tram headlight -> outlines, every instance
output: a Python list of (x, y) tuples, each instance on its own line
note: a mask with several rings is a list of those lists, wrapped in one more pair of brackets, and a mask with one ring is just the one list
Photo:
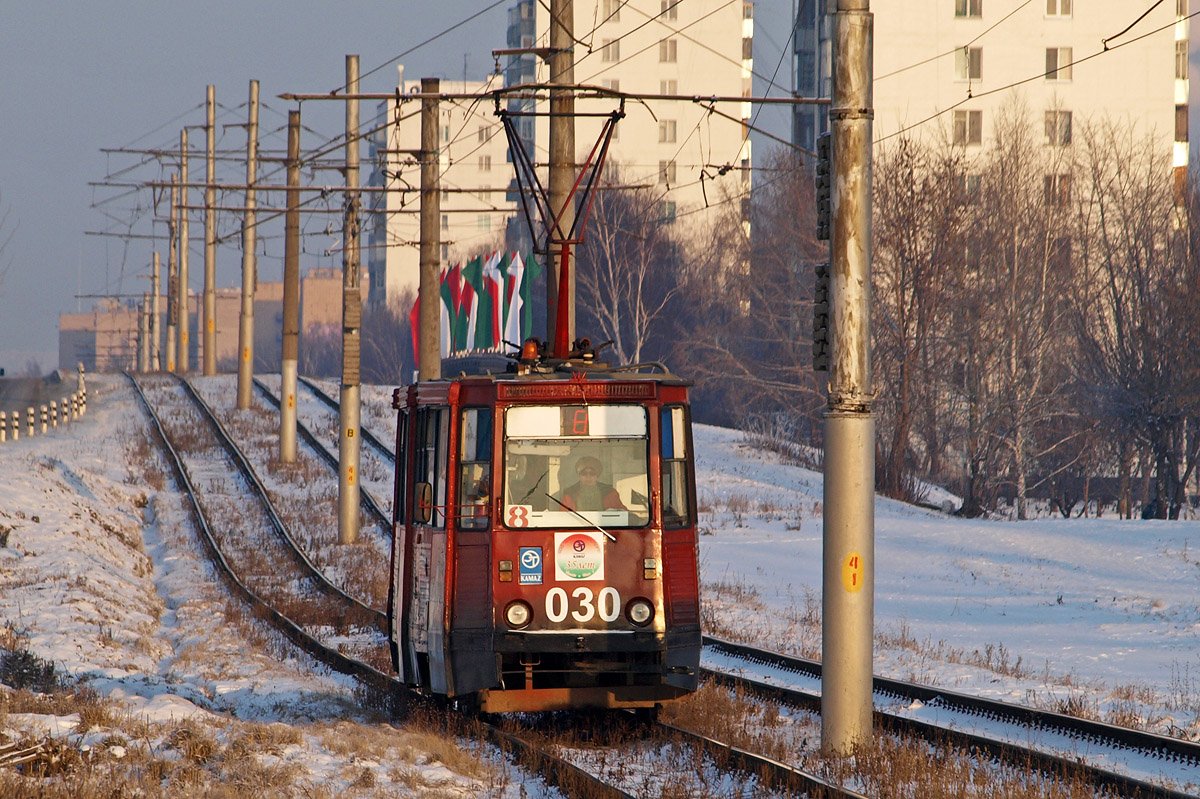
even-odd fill
[(522, 628), (528, 625), (532, 618), (532, 609), (526, 602), (518, 600), (508, 604), (504, 613), (506, 621), (511, 628)]
[(634, 625), (641, 626), (645, 626), (653, 619), (654, 613), (653, 605), (647, 600), (643, 598), (635, 598), (627, 604), (626, 613), (627, 617)]

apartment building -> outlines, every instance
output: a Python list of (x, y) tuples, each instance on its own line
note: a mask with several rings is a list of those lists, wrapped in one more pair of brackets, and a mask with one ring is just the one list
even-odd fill
[[(574, 82), (632, 94), (747, 97), (751, 95), (753, 28), (753, 3), (720, 0), (600, 0), (594, 3), (574, 2)], [(747, 197), (751, 182), (751, 147), (746, 127), (752, 115), (750, 102), (711, 104), (650, 99), (625, 102), (626, 117), (618, 123), (608, 157), (626, 183), (652, 187), (660, 194), (663, 220), (682, 226), (703, 225), (716, 206)], [(509, 48), (546, 48), (549, 43), (549, 12), (546, 5), (535, 0), (521, 0), (510, 8), (507, 42)], [(504, 79), (509, 86), (550, 80), (547, 63), (534, 54), (509, 57)], [(517, 125), (528, 152), (538, 166), (544, 166), (548, 153), (548, 117), (517, 118)], [(601, 118), (579, 117), (575, 136), (577, 163), (584, 163), (600, 132)], [(576, 99), (577, 113), (601, 114), (618, 108), (613, 98)], [(532, 100), (511, 100), (510, 110), (530, 110), (535, 106)], [(538, 102), (537, 111), (546, 111), (548, 103)]]
[[(513, 172), (507, 161), (507, 142), (490, 97), (479, 100), (443, 100), (439, 105), (440, 197), (440, 257), (443, 264), (464, 260), (477, 253), (502, 247), (507, 221), (516, 211), (516, 204), (505, 196)], [(365, 256), (371, 276), (367, 302), (374, 304), (394, 304), (406, 290), (416, 291), (419, 282), (420, 202), (420, 167), (416, 152), (421, 144), (420, 102), (407, 97), (420, 89), (420, 80), (405, 80), (403, 66), (398, 67), (397, 98), (379, 104), (369, 147), (373, 168), (368, 185), (386, 187), (389, 191), (371, 194)], [(439, 90), (446, 94), (484, 94), (503, 85), (501, 75), (492, 75), (483, 81), (440, 80)]]
[[(991, 142), (998, 119), (1010, 109), (1020, 109), (1042, 128), (1047, 146), (1070, 145), (1081, 126), (1102, 120), (1132, 127), (1136, 135), (1152, 135), (1170, 155), (1177, 185), (1182, 187), (1188, 164), (1188, 0), (1136, 3), (1120, 0), (894, 0), (871, 4), (874, 21), (874, 138), (880, 143), (901, 134), (951, 142), (967, 148), (984, 148)], [(796, 0), (795, 54), (796, 92), (804, 96), (830, 96), (831, 0)], [(809, 106), (796, 108), (792, 135), (797, 145), (812, 150), (817, 136), (828, 129), (827, 109)]]

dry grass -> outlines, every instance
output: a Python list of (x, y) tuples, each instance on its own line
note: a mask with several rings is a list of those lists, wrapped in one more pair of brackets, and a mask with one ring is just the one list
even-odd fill
[(871, 746), (850, 758), (827, 758), (820, 753), (820, 722), (813, 714), (791, 710), (751, 695), (746, 695), (709, 684), (687, 699), (669, 706), (664, 712), (664, 720), (693, 731), (773, 757), (879, 799), (958, 799), (965, 796), (1002, 799), (1093, 799), (1097, 795), (1090, 785), (1061, 778), (1048, 778), (1037, 771), (1002, 766), (948, 747), (932, 747), (921, 740), (907, 740), (877, 733)]

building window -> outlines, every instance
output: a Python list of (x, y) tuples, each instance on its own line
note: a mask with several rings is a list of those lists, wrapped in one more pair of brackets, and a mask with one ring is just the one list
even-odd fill
[(602, 40), (601, 56), (603, 62), (616, 62), (620, 60), (619, 44), (619, 40), (608, 38)]
[(659, 161), (659, 183), (671, 185), (675, 184), (676, 180), (676, 161)]
[(981, 17), (981, 10), (982, 0), (956, 0), (955, 7), (955, 16), (960, 18), (975, 17)]
[(1046, 144), (1053, 146), (1065, 146), (1070, 144), (1072, 139), (1072, 116), (1070, 111), (1056, 111), (1045, 111), (1045, 136)]
[(678, 5), (683, 0), (661, 0), (661, 13), (659, 15), (669, 20), (676, 20), (678, 17)]
[(1046, 0), (1046, 16), (1060, 16), (1067, 17), (1071, 15), (1072, 11), (1072, 4), (1071, 0)]
[(673, 39), (665, 39), (659, 42), (659, 60), (663, 63), (675, 63), (677, 60), (677, 40)]
[(753, 41), (752, 37), (743, 37), (742, 42), (742, 60), (753, 60)]
[(449, 226), (449, 214), (441, 214), (441, 226), (442, 230), (448, 230)]
[(1045, 76), (1047, 80), (1072, 80), (1072, 48), (1066, 47), (1058, 48), (1047, 48), (1045, 52)]
[(678, 94), (677, 80), (662, 80), (660, 83), (660, 94), (665, 95), (674, 95)]
[(955, 71), (957, 80), (981, 80), (982, 66), (982, 48), (976, 47), (960, 48), (955, 50)]
[(982, 110), (955, 110), (953, 120), (953, 142), (957, 145), (980, 145), (982, 138)]
[(661, 203), (662, 211), (662, 216), (661, 221), (668, 224), (676, 222), (676, 203), (672, 201), (665, 201)]
[(1188, 56), (1189, 40), (1183, 40), (1175, 42), (1175, 78), (1182, 80), (1188, 79)]
[(961, 176), (960, 188), (962, 204), (966, 205), (975, 204), (981, 187), (981, 176), (977, 174), (965, 174)]
[(1189, 140), (1188, 111), (1188, 105), (1184, 104), (1180, 104), (1175, 106), (1175, 135), (1174, 140), (1177, 142), (1185, 142)]
[(1188, 0), (1176, 0), (1177, 9), (1176, 12), (1177, 16), (1182, 17), (1188, 16), (1189, 12), (1189, 4)]
[(478, 142), (483, 143), (487, 141), (488, 137), (488, 129), (485, 125), (480, 125), (478, 129)]
[(619, 79), (601, 79), (601, 86), (614, 92), (620, 92), (620, 83)]
[(491, 172), (491, 155), (480, 155), (478, 158), (478, 169), (482, 172)]
[(491, 217), (487, 214), (477, 214), (477, 228), (481, 231), (488, 231), (491, 227)]
[(1045, 202), (1048, 208), (1063, 208), (1069, 204), (1071, 197), (1071, 176), (1067, 174), (1044, 175), (1044, 184)]
[(442, 125), (441, 128), (441, 134), (442, 142), (450, 142), (450, 133), (451, 133), (449, 125)]
[(743, 19), (753, 19), (753, 3), (749, 2), (743, 3)]
[(620, 17), (620, 10), (623, 0), (605, 0), (604, 5), (604, 21), (618, 22)]
[(674, 143), (677, 139), (677, 122), (674, 120), (661, 120), (659, 123), (659, 143)]

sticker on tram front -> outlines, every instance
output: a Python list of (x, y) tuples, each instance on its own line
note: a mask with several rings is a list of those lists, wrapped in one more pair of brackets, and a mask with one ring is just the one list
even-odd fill
[(598, 534), (587, 532), (555, 533), (555, 580), (563, 581), (604, 580), (604, 571), (603, 542)]
[(543, 584), (543, 574), (542, 555), (540, 547), (520, 547), (518, 560), (519, 568), (519, 576), (518, 580), (520, 585)]

